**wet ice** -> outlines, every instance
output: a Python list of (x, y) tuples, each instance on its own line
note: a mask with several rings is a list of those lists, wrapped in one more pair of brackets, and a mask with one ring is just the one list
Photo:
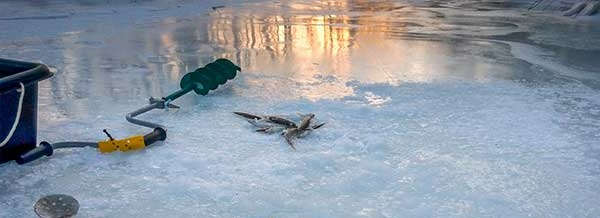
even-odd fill
[[(34, 61), (39, 60), (60, 70), (55, 77), (40, 84), (39, 139), (48, 141), (83, 140), (95, 141), (105, 139), (101, 129), (108, 128), (117, 139), (147, 131), (126, 123), (124, 114), (144, 105), (150, 96), (161, 97), (177, 89), (180, 76), (219, 57), (230, 58), (244, 69), (238, 77), (206, 96), (188, 95), (174, 102), (183, 107), (179, 110), (155, 111), (143, 117), (168, 126), (168, 141), (144, 151), (103, 155), (90, 148), (57, 151), (54, 156), (21, 167), (13, 163), (0, 166), (0, 217), (33, 217), (32, 205), (40, 197), (57, 192), (72, 195), (81, 203), (79, 214), (83, 217), (408, 217), (472, 217), (493, 216), (516, 217), (596, 217), (600, 213), (595, 203), (599, 188), (600, 101), (597, 69), (592, 58), (584, 58), (598, 53), (597, 30), (586, 24), (546, 15), (524, 13), (523, 9), (498, 7), (493, 4), (476, 4), (483, 12), (460, 6), (459, 2), (433, 4), (396, 1), (276, 1), (230, 2), (216, 12), (209, 3), (185, 3), (183, 7), (161, 1), (111, 5), (110, 10), (101, 5), (69, 3), (48, 6), (38, 20), (27, 16), (26, 12), (39, 12), (40, 6), (27, 6), (25, 12), (11, 10), (0, 21), (0, 26), (17, 30), (0, 35), (0, 56)], [(234, 111), (256, 111), (272, 114), (314, 113), (327, 125), (298, 142), (293, 153), (280, 136), (254, 134), (246, 124), (230, 114)], [(570, 26), (572, 33), (555, 26)]]

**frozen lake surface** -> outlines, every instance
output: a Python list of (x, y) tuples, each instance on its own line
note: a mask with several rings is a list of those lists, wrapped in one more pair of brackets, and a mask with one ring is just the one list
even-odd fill
[[(600, 22), (592, 20), (579, 20), (526, 11), (527, 4), (514, 1), (510, 4), (476, 1), (387, 1), (304, 0), (258, 1), (204, 1), (200, 3), (158, 1), (97, 4), (92, 1), (0, 2), (0, 57), (43, 62), (59, 70), (53, 78), (40, 83), (38, 139), (53, 142), (76, 140), (105, 140), (104, 127), (118, 138), (149, 131), (125, 122), (124, 114), (145, 105), (149, 96), (162, 97), (176, 90), (181, 76), (217, 58), (227, 58), (243, 67), (238, 77), (205, 97), (191, 94), (175, 101), (182, 109), (153, 112), (143, 117), (166, 125), (169, 129), (168, 141), (140, 152), (100, 154), (92, 148), (57, 151), (53, 156), (22, 166), (11, 163), (0, 166), (0, 217), (35, 217), (32, 206), (39, 197), (55, 193), (70, 194), (80, 201), (79, 217), (599, 217), (600, 166)], [(247, 123), (231, 114), (232, 110), (293, 116), (297, 112), (312, 112), (327, 125), (296, 143), (297, 151), (293, 151), (280, 136), (256, 134)]]

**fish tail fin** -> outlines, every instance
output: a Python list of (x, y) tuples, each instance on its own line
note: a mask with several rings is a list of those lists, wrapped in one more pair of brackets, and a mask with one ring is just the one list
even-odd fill
[(291, 135), (287, 134), (285, 134), (284, 137), (286, 141), (291, 147), (293, 150), (297, 150), (296, 149), (293, 143)]

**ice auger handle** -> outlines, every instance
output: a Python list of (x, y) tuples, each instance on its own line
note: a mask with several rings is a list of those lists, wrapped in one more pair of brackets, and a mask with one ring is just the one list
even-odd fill
[(184, 76), (180, 83), (181, 89), (161, 99), (150, 98), (149, 104), (126, 115), (127, 121), (137, 125), (153, 128), (153, 131), (145, 135), (136, 135), (121, 139), (114, 139), (105, 129), (104, 131), (110, 139), (97, 142), (80, 142), (74, 141), (60, 142), (51, 144), (44, 141), (38, 146), (29, 151), (22, 154), (15, 160), (19, 164), (24, 164), (32, 161), (44, 156), (51, 156), (55, 149), (85, 147), (92, 147), (96, 148), (103, 153), (107, 153), (117, 151), (129, 151), (142, 149), (159, 141), (164, 141), (166, 138), (166, 128), (162, 125), (138, 119), (135, 117), (142, 114), (155, 109), (179, 108), (175, 105), (169, 103), (193, 90), (196, 94), (205, 95), (210, 91), (227, 82), (227, 80), (233, 79), (241, 69), (230, 61), (226, 59), (218, 59)]
[(166, 130), (163, 129), (163, 128), (157, 127), (159, 128), (155, 128), (152, 132), (147, 134), (143, 136), (144, 141), (146, 145), (150, 145), (158, 141), (164, 141), (166, 138)]
[(31, 150), (20, 155), (15, 161), (19, 164), (24, 164), (30, 162), (39, 158), (43, 156), (51, 156), (53, 153), (53, 149), (51, 145), (48, 142), (42, 141), (39, 146), (38, 146)]

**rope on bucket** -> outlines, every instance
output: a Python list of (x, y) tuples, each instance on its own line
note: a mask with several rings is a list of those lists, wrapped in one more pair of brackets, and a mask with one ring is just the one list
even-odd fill
[[(1, 143), (0, 141), (0, 148), (7, 144), (10, 140), (15, 131), (20, 119), (22, 109), (23, 101), (25, 94), (25, 87), (23, 83), (21, 82), (19, 82), (21, 89), (20, 93), (21, 91), (17, 108), (17, 112), (15, 118), (15, 120), (13, 124), (11, 129), (10, 129), (9, 133), (6, 137)], [(19, 92), (19, 90), (16, 91)]]

